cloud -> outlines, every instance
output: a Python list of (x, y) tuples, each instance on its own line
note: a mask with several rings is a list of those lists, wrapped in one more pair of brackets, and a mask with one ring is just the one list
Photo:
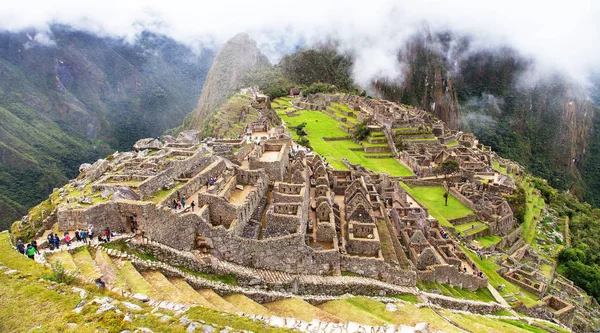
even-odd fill
[[(473, 47), (492, 48), (508, 45), (519, 51), (523, 56), (533, 58), (539, 70), (554, 69), (583, 81), (591, 70), (600, 70), (600, 20), (595, 19), (600, 15), (600, 2), (592, 0), (554, 1), (533, 1), (511, 0), (496, 2), (473, 0), (437, 1), (430, 0), (332, 1), (315, 0), (287, 3), (273, 0), (261, 1), (208, 1), (118, 0), (89, 1), (63, 0), (47, 1), (36, 0), (32, 1), (14, 1), (4, 4), (0, 16), (0, 29), (14, 31), (30, 28), (49, 32), (49, 26), (56, 23), (64, 24), (105, 36), (117, 36), (132, 42), (143, 29), (165, 34), (196, 49), (208, 45), (217, 46), (239, 32), (247, 32), (258, 41), (259, 45), (272, 61), (276, 61), (284, 54), (294, 50), (298, 46), (333, 40), (338, 41), (339, 49), (356, 55), (355, 78), (363, 84), (378, 76), (394, 80), (402, 77), (396, 57), (398, 49), (404, 45), (408, 38), (426, 26), (434, 31), (447, 29), (457, 33), (473, 35)], [(51, 42), (40, 35), (38, 43)]]

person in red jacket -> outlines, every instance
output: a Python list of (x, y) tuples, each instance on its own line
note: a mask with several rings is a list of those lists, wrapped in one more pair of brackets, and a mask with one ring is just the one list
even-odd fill
[(106, 241), (109, 242), (110, 242), (111, 233), (109, 227), (106, 227), (105, 232)]

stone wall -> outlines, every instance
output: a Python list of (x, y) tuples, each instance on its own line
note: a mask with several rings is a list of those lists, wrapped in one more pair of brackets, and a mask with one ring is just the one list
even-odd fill
[(406, 269), (402, 269), (394, 267), (382, 260), (373, 258), (363, 257), (348, 255), (341, 255), (340, 266), (341, 270), (384, 281), (393, 284), (407, 286), (415, 286), (417, 276), (415, 270)]
[(487, 277), (482, 278), (472, 274), (460, 272), (456, 266), (444, 265), (431, 265), (425, 270), (418, 270), (418, 279), (424, 282), (437, 282), (471, 290), (471, 291), (475, 291), (480, 288), (486, 288), (488, 283)]
[(138, 185), (138, 189), (140, 196), (144, 197), (150, 195), (158, 190), (162, 189), (166, 185), (173, 182), (174, 178), (179, 178), (184, 174), (188, 173), (194, 169), (199, 171), (205, 167), (214, 158), (211, 156), (206, 156), (206, 149), (200, 149), (190, 157), (181, 161), (173, 161), (173, 165), (151, 178), (150, 178)]
[(426, 293), (421, 294), (426, 300), (428, 302), (445, 308), (481, 314), (491, 314), (505, 308), (501, 305), (494, 302), (483, 302), (467, 300), (462, 300), (446, 296)]
[[(175, 191), (162, 200), (161, 204), (169, 206), (173, 201), (173, 199), (178, 199), (182, 197), (187, 198), (196, 192), (209, 181), (210, 177), (214, 177), (217, 178), (225, 169), (226, 165), (223, 159), (219, 159), (218, 157), (214, 157), (214, 160), (209, 163), (217, 162), (211, 166), (210, 164), (198, 174), (186, 183), (180, 188)], [(188, 205), (191, 203), (187, 203)]]

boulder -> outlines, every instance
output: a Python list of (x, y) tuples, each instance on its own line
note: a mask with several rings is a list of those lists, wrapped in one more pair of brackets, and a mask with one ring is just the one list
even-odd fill
[(140, 200), (140, 195), (138, 194), (130, 188), (126, 186), (117, 186), (115, 190), (112, 200), (136, 200), (134, 201)]
[(79, 172), (82, 173), (86, 172), (88, 169), (92, 167), (92, 165), (88, 163), (85, 163), (81, 164), (79, 168)]
[(94, 181), (104, 174), (109, 167), (109, 161), (108, 161), (104, 159), (100, 159), (97, 161), (83, 173), (84, 177), (91, 181)]
[(177, 137), (176, 142), (180, 143), (199, 144), (200, 142), (200, 132), (196, 130), (187, 130), (179, 133)]
[(398, 309), (398, 308), (395, 304), (391, 303), (387, 303), (386, 306), (386, 311), (393, 312), (397, 311)]
[(146, 139), (141, 139), (137, 141), (136, 142), (133, 146), (134, 150), (140, 152), (138, 151), (149, 150), (157, 150), (161, 149), (163, 145), (162, 144), (159, 139), (153, 138), (144, 138)]

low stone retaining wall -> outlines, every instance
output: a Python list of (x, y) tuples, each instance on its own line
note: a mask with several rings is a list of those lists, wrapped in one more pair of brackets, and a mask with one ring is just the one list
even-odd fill
[(470, 214), (464, 217), (453, 219), (449, 219), (448, 222), (455, 226), (458, 225), (476, 221), (477, 220), (477, 216), (472, 214)]
[(349, 140), (353, 139), (349, 136), (346, 136), (342, 137), (323, 137), (321, 138), (325, 141), (338, 141)]
[(440, 307), (457, 310), (480, 314), (490, 314), (506, 308), (501, 305), (494, 302), (485, 302), (466, 300), (461, 300), (446, 296), (427, 293), (421, 293), (421, 295), (425, 300), (426, 302), (440, 306)]
[(364, 155), (365, 158), (372, 159), (391, 158), (393, 157), (393, 155), (389, 154), (390, 155), (386, 154), (384, 155)]
[(418, 270), (418, 279), (424, 282), (437, 282), (471, 290), (471, 291), (475, 291), (480, 288), (487, 288), (488, 280), (486, 276), (482, 278), (472, 274), (460, 272), (456, 266), (444, 265), (432, 265), (426, 270)]
[(390, 150), (389, 146), (385, 145), (387, 146), (364, 146), (364, 152), (369, 153), (388, 152), (392, 151)]

